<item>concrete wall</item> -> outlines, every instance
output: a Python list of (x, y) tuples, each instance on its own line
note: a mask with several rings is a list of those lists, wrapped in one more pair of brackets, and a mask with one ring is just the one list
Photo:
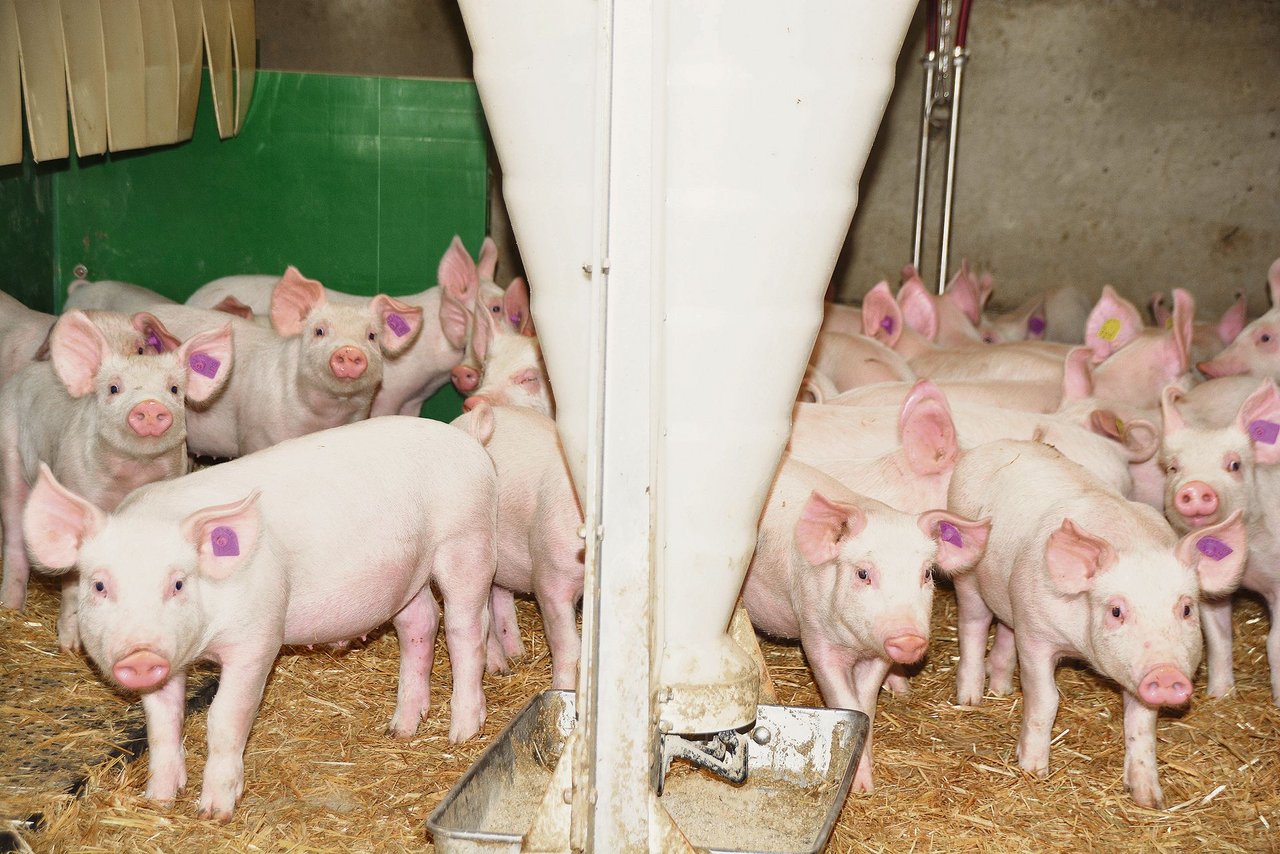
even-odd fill
[[(1280, 3), (1275, 0), (1112, 0), (977, 0), (970, 28), (971, 61), (966, 72), (952, 258), (966, 255), (997, 276), (997, 300), (1010, 305), (1042, 287), (1070, 283), (1095, 294), (1107, 282), (1137, 301), (1156, 289), (1186, 286), (1196, 295), (1203, 313), (1220, 313), (1235, 288), (1248, 287), (1254, 312), (1264, 309), (1266, 268), (1280, 253)], [(390, 75), (468, 77), (470, 53), (455, 2), (444, 0), (257, 0), (261, 63), (266, 68)], [(862, 181), (862, 201), (835, 273), (840, 299), (856, 299), (881, 277), (896, 282), (898, 268), (910, 257), (924, 28), (916, 21), (899, 64), (899, 81)], [(520, 272), (500, 201), (494, 207), (494, 233), (503, 247), (505, 276)], [(932, 236), (937, 234), (941, 171), (933, 176)], [(926, 242), (925, 270), (936, 268), (936, 235)], [(939, 168), (945, 155), (939, 134), (932, 159)]]

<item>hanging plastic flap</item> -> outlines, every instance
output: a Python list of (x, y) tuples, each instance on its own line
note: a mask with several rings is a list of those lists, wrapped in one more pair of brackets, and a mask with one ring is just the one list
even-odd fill
[(230, 5), (231, 11), (236, 88), (234, 133), (239, 134), (248, 111), (253, 89), (256, 66), (256, 35), (254, 5), (253, 0), (231, 0)]
[(66, 52), (68, 96), (77, 153), (81, 156), (101, 154), (108, 150), (106, 72), (103, 38), (103, 25), (99, 0), (61, 0), (61, 24)]
[(23, 156), (22, 141), (21, 88), (17, 20), (13, 0), (0, 0), (0, 166), (21, 162)]
[(201, 5), (203, 14), (206, 55), (209, 71), (218, 130), (221, 138), (228, 138), (234, 134), (235, 125), (231, 23), (231, 13), (229, 0), (202, 0)]
[(178, 96), (178, 65), (177, 42), (173, 4), (168, 0), (139, 0), (145, 73), (146, 130), (147, 145), (152, 146), (177, 142)]
[(200, 93), (203, 53), (203, 18), (200, 0), (172, 0), (176, 37), (178, 72), (177, 140), (187, 140), (192, 136)]
[(119, 151), (139, 148), (147, 146), (145, 72), (140, 14), (137, 0), (111, 0), (103, 17), (103, 30), (107, 75), (107, 111), (109, 144), (112, 151)]
[(18, 24), (18, 46), (22, 69), (21, 74), (33, 157), (37, 162), (67, 157), (69, 153), (67, 133), (67, 96), (63, 39), (58, 5), (41, 0), (16, 0), (16, 16)]

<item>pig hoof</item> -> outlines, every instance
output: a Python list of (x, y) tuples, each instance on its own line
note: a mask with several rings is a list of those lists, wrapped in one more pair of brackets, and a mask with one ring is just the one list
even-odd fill
[(386, 735), (400, 741), (407, 741), (411, 740), (415, 737), (417, 730), (416, 724), (411, 728), (400, 726), (394, 720), (387, 727), (385, 731)]
[(479, 733), (484, 721), (483, 716), (475, 722), (459, 722), (455, 721), (451, 726), (449, 736), (450, 743), (461, 743), (473, 737)]
[(889, 673), (885, 680), (884, 685), (893, 695), (900, 697), (909, 696), (912, 692), (911, 684), (909, 678), (903, 674), (893, 673)]
[(1137, 784), (1125, 784), (1133, 800), (1140, 806), (1150, 809), (1163, 809), (1163, 795), (1160, 787), (1157, 782), (1148, 781)]
[(1220, 685), (1210, 684), (1207, 689), (1206, 694), (1211, 698), (1223, 698), (1233, 695), (1235, 686), (1233, 682), (1229, 682), (1224, 685)]

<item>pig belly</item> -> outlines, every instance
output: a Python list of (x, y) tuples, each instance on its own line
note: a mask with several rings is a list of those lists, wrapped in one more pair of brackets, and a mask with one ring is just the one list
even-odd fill
[(372, 572), (360, 572), (338, 580), (331, 574), (326, 576), (324, 589), (306, 593), (291, 592), (287, 609), (283, 643), (287, 645), (304, 645), (330, 643), (350, 640), (369, 633), (388, 622), (408, 604), (427, 582), (426, 573), (410, 575), (393, 567), (383, 567)]

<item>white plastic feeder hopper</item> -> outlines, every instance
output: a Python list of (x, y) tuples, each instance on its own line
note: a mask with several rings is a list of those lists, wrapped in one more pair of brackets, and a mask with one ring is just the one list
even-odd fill
[(558, 426), (586, 514), (587, 580), (577, 728), (525, 849), (674, 850), (682, 845), (657, 797), (660, 733), (706, 734), (749, 727), (757, 716), (757, 667), (726, 632), (756, 540), (756, 523), (789, 432), (791, 406), (820, 323), (822, 299), (856, 205), (857, 184), (893, 84), (894, 68), (915, 4), (910, 0), (835, 0), (669, 3), (658, 0), (459, 0), (474, 52), (475, 76), (503, 172), (504, 195), (532, 291), (532, 309), (558, 407)]

